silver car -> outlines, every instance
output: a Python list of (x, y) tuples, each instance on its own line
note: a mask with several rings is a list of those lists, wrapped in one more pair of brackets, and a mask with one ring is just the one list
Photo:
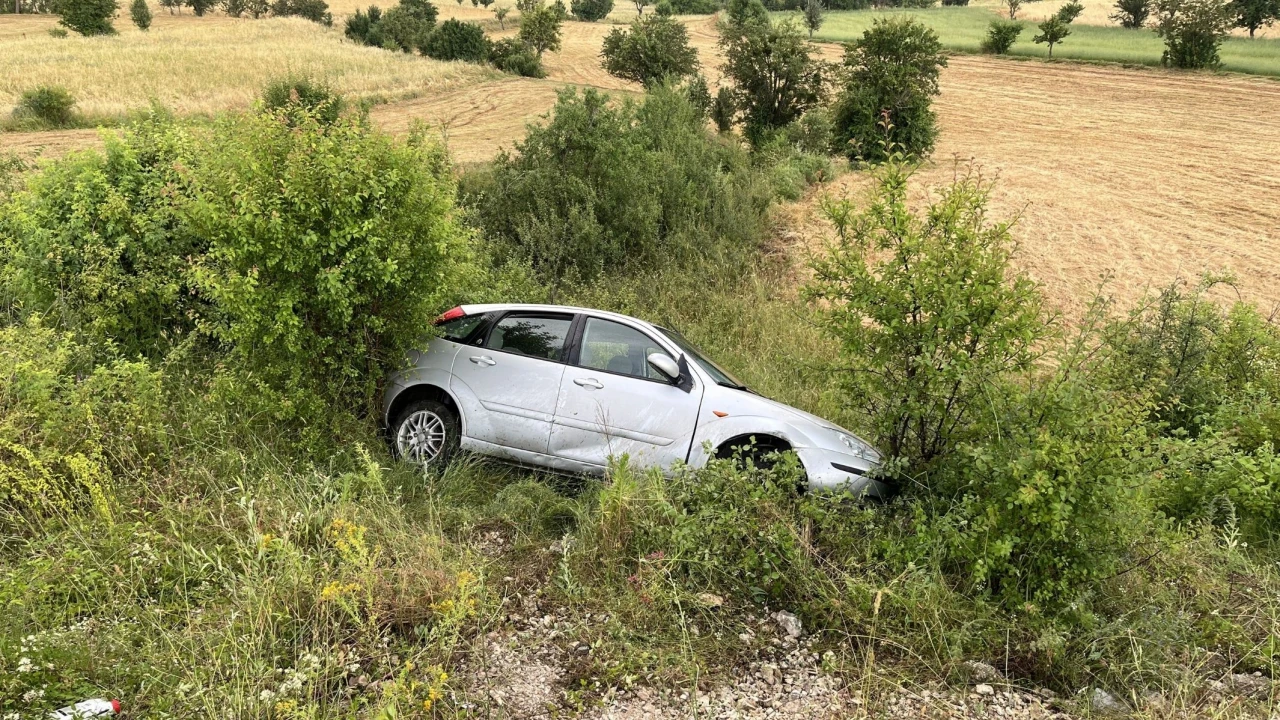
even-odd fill
[(536, 467), (568, 473), (603, 474), (612, 459), (626, 455), (631, 466), (668, 469), (681, 462), (697, 468), (713, 457), (727, 457), (736, 452), (794, 451), (804, 468), (811, 489), (847, 488), (856, 493), (881, 494), (886, 489), (867, 475), (882, 459), (869, 444), (829, 421), (757, 395), (705, 356), (676, 332), (624, 315), (582, 308), (542, 305), (492, 304), (459, 306), (445, 313), (436, 322), (439, 333), (424, 350), (411, 353), (410, 366), (389, 378), (382, 416), (399, 457), (420, 464), (441, 464), (460, 449)]

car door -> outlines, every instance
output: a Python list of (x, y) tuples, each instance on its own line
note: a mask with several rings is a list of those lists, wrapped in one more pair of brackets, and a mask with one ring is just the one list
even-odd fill
[(595, 466), (606, 466), (610, 458), (627, 455), (633, 467), (670, 466), (673, 462), (686, 460), (696, 423), (702, 389), (697, 383), (689, 393), (677, 387), (645, 360), (650, 353), (672, 354), (641, 330), (621, 322), (586, 316), (572, 360), (562, 377), (550, 441), (550, 454)]
[(466, 415), (466, 438), (500, 447), (545, 454), (563, 372), (565, 347), (574, 316), (568, 313), (539, 312), (510, 312), (497, 319), (490, 327), (482, 342), (475, 346), (463, 347), (454, 361), (452, 384)]

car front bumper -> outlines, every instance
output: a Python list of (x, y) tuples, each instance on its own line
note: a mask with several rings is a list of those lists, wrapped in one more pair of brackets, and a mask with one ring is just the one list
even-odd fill
[(795, 451), (805, 469), (808, 479), (808, 486), (811, 491), (829, 492), (849, 492), (855, 495), (867, 495), (875, 497), (887, 497), (890, 491), (889, 485), (867, 477), (877, 465), (863, 458), (846, 453), (818, 448), (796, 448)]

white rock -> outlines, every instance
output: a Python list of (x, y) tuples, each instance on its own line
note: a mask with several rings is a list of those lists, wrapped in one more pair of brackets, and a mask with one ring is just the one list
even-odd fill
[(1114, 696), (1101, 688), (1094, 688), (1090, 696), (1090, 702), (1093, 712), (1101, 714), (1118, 714), (1127, 712), (1127, 707)]
[(799, 638), (802, 633), (802, 624), (799, 618), (790, 612), (780, 611), (773, 616), (782, 631), (790, 638), (794, 639)]

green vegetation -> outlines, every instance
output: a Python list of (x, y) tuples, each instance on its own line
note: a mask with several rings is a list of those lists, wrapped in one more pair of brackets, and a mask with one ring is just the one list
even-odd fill
[[(638, 684), (685, 688), (727, 680), (760, 649), (752, 641), (762, 606), (796, 612), (839, 685), (878, 688), (880, 676), (958, 679), (967, 660), (1001, 661), (1013, 684), (1052, 688), (1065, 698), (1093, 686), (1137, 702), (1155, 692), (1193, 713), (1213, 710), (1211, 684), (1231, 672), (1276, 674), (1280, 632), (1280, 327), (1249, 304), (1217, 305), (1203, 286), (1174, 285), (1124, 314), (1100, 297), (1071, 329), (1044, 310), (1037, 284), (1013, 269), (1014, 229), (988, 208), (989, 184), (965, 172), (922, 204), (907, 190), (912, 168), (891, 145), (864, 200), (823, 203), (834, 236), (805, 273), (770, 248), (771, 206), (829, 175), (835, 113), (816, 105), (750, 144), (706, 129), (706, 91), (658, 84), (637, 100), (566, 91), (544, 123), (494, 163), (457, 174), (433, 139), (385, 135), (310, 80), (287, 78), (254, 110), (185, 123), (154, 111), (93, 150), (31, 166), (0, 157), (0, 608), (0, 696), (38, 714), (87, 696), (119, 696), (135, 717), (430, 718), (476, 713), (490, 698), (472, 693), (493, 638), (514, 633), (512, 615), (554, 610), (590, 648), (572, 655), (573, 680), (554, 695), (569, 711)], [(429, 472), (392, 461), (376, 430), (381, 381), (429, 331), (432, 316), (461, 301), (554, 301), (621, 311), (677, 327), (756, 390), (859, 431), (890, 455), (879, 477), (899, 492), (882, 503), (796, 491), (801, 471), (792, 456), (720, 460), (666, 477), (616, 463), (608, 482), (548, 477), (465, 458)], [(1265, 715), (1266, 702), (1235, 698), (1228, 712)], [(874, 716), (881, 696), (868, 691), (863, 706)]]
[(565, 16), (554, 7), (547, 7), (539, 4), (529, 10), (523, 11), (520, 20), (519, 39), (534, 51), (539, 59), (547, 51), (557, 52), (561, 45), (561, 26)]
[(605, 70), (610, 74), (649, 87), (669, 80), (677, 82), (695, 73), (698, 66), (697, 52), (689, 46), (686, 26), (671, 17), (652, 13), (649, 17), (639, 16), (627, 30), (615, 28), (605, 37), (601, 53)]
[(1179, 68), (1193, 69), (1216, 68), (1221, 65), (1219, 49), (1232, 25), (1232, 19), (1225, 3), (1220, 0), (1157, 0), (1155, 4), (1156, 32), (1165, 42), (1166, 47), (1161, 60), (1164, 65)]
[(41, 86), (24, 92), (12, 115), (15, 124), (24, 127), (62, 128), (72, 126), (76, 121), (74, 109), (76, 101), (68, 90), (59, 86)]
[(603, 19), (613, 10), (613, 0), (572, 0), (570, 5), (571, 11), (575, 18), (585, 21), (594, 22)]
[(1108, 17), (1126, 28), (1137, 29), (1145, 27), (1147, 19), (1150, 15), (1152, 7), (1152, 0), (1118, 0), (1115, 4), (1116, 11)]
[(147, 31), (151, 24), (153, 18), (149, 6), (145, 0), (133, 0), (130, 6), (130, 16), (132, 21), (140, 30)]
[(118, 9), (117, 0), (60, 0), (57, 6), (57, 10), (61, 17), (59, 24), (84, 36), (109, 35), (116, 33), (111, 21)]
[[(914, 17), (935, 31), (945, 49), (962, 52), (979, 52), (992, 17), (988, 10), (975, 7), (943, 7), (929, 10), (900, 9), (845, 12), (829, 11), (824, 26), (814, 37), (820, 41), (851, 42), (872, 26), (874, 20), (901, 15)], [(1159, 65), (1165, 49), (1164, 42), (1152, 31), (1076, 24), (1072, 30), (1071, 43), (1055, 50), (1055, 58), (1151, 65)], [(1219, 49), (1221, 69), (1252, 74), (1280, 76), (1280, 39), (1225, 37)], [(1011, 48), (1010, 54), (1017, 56), (1048, 57), (1047, 49), (1042, 46), (1026, 43)]]
[(370, 6), (367, 13), (359, 10), (347, 19), (344, 32), (349, 39), (367, 45), (410, 52), (421, 47), (435, 26), (439, 10), (428, 0), (404, 0), (385, 12), (376, 6)]
[(980, 46), (981, 52), (996, 54), (1007, 54), (1023, 30), (1023, 24), (1015, 21), (996, 19), (991, 21), (987, 33)]
[(792, 123), (821, 101), (824, 81), (824, 65), (817, 57), (817, 48), (807, 41), (799, 28), (791, 20), (772, 21), (757, 0), (753, 0), (740, 11), (729, 5), (730, 22), (722, 23), (720, 46), (725, 57), (724, 73), (733, 83), (735, 106), (741, 117), (746, 135), (754, 142), (759, 142), (769, 134)]
[(490, 44), (482, 28), (474, 23), (465, 23), (451, 17), (431, 31), (423, 42), (420, 49), (423, 54), (434, 59), (448, 61), (486, 62), (490, 53)]
[(1033, 38), (1033, 42), (1047, 44), (1049, 52), (1049, 57), (1052, 57), (1053, 47), (1067, 38), (1071, 33), (1070, 25), (1083, 10), (1083, 6), (1077, 2), (1070, 2), (1065, 4), (1054, 14), (1038, 25), (1040, 33)]
[(940, 70), (947, 64), (937, 34), (909, 18), (894, 18), (875, 23), (860, 39), (847, 45), (843, 60), (842, 89), (834, 105), (835, 140), (837, 147), (851, 158), (880, 163), (895, 151), (915, 157), (925, 157), (932, 151), (937, 133), (935, 115), (931, 108), (932, 98), (937, 95)]

